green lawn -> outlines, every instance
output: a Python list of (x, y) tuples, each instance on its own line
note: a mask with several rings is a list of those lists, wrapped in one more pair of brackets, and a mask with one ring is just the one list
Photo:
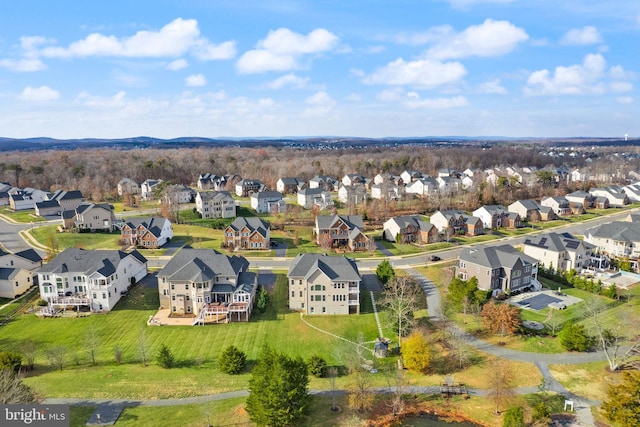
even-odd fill
[(56, 233), (57, 225), (48, 225), (46, 226), (38, 227), (31, 230), (31, 234), (36, 241), (45, 246), (50, 246), (52, 238), (56, 241), (57, 245), (60, 250), (73, 247), (81, 247), (87, 249), (120, 249), (120, 232), (108, 233)]
[(45, 219), (41, 217), (35, 215), (35, 210), (31, 209), (23, 211), (14, 211), (8, 208), (4, 208), (0, 210), (0, 214), (1, 214), (10, 218), (17, 222), (25, 223), (38, 222), (45, 221)]
[[(337, 363), (334, 348), (341, 341), (314, 330), (302, 322), (298, 313), (290, 312), (286, 309), (287, 290), (286, 276), (278, 274), (276, 288), (272, 296), (273, 305), (266, 313), (254, 315), (251, 322), (193, 327), (164, 326), (160, 327), (147, 327), (146, 320), (155, 312), (158, 305), (157, 290), (135, 287), (110, 314), (78, 318), (41, 319), (33, 315), (24, 315), (0, 328), (0, 349), (18, 351), (22, 341), (29, 339), (37, 342), (39, 350), (36, 360), (36, 370), (24, 380), (44, 397), (123, 398), (144, 398), (151, 399), (197, 395), (247, 388), (248, 373), (235, 376), (220, 374), (215, 369), (218, 356), (227, 345), (234, 345), (246, 352), (250, 361), (255, 361), (264, 343), (284, 353), (306, 359), (315, 354), (322, 356), (331, 364)], [(355, 341), (361, 332), (365, 341), (373, 341), (377, 335), (374, 316), (369, 310), (364, 309), (370, 313), (354, 316), (309, 317), (311, 322)], [(166, 344), (174, 353), (179, 367), (167, 370), (158, 367), (153, 357), (162, 344)], [(65, 368), (61, 371), (52, 369), (45, 354), (57, 346), (65, 349)], [(145, 339), (148, 354), (152, 356), (150, 366), (143, 367), (140, 362), (140, 337)], [(91, 366), (88, 341), (91, 335), (97, 337), (95, 351), (98, 366)], [(123, 364), (115, 364), (113, 353), (117, 346), (123, 351)], [(83, 388), (76, 387), (78, 376), (83, 376)]]

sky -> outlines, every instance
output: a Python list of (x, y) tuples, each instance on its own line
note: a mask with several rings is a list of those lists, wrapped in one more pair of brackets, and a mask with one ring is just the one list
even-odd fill
[(25, 1), (0, 3), (0, 137), (119, 138), (142, 136), (169, 138), (190, 136), (211, 137), (349, 136), (354, 137), (461, 136), (548, 137), (640, 137), (640, 0), (200, 0)]

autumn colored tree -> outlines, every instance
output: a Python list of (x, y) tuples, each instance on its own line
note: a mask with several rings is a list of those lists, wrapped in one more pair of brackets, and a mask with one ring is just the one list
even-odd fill
[(617, 384), (610, 385), (608, 391), (608, 400), (603, 403), (602, 407), (608, 419), (617, 423), (622, 426), (636, 427), (640, 426), (640, 371), (627, 371), (622, 373), (622, 380)]
[(502, 338), (507, 334), (512, 334), (517, 331), (521, 324), (521, 320), (519, 310), (515, 307), (505, 303), (498, 304), (493, 301), (491, 301), (484, 305), (481, 313), (483, 325), (492, 333), (499, 333)]
[(514, 385), (515, 379), (515, 375), (508, 361), (504, 359), (498, 359), (487, 372), (488, 375), (489, 385), (488, 395), (495, 405), (494, 414), (500, 414), (500, 407), (507, 405), (515, 394)]
[(425, 336), (422, 331), (415, 331), (405, 339), (402, 348), (402, 360), (405, 367), (410, 370), (424, 373), (430, 367), (431, 357), (430, 349)]

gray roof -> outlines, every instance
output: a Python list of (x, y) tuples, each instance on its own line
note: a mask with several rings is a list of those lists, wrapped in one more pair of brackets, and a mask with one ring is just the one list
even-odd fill
[(519, 259), (528, 264), (537, 264), (538, 260), (520, 252), (511, 246), (507, 245), (502, 245), (497, 247), (481, 247), (467, 248), (460, 252), (459, 259), (461, 260), (493, 269), (506, 267), (511, 268), (516, 264)]
[(76, 190), (74, 190), (68, 191), (59, 190), (49, 197), (49, 200), (58, 200), (56, 201), (64, 200), (68, 200), (83, 199), (84, 197), (81, 192), (82, 191)]
[(299, 191), (298, 194), (305, 196), (319, 195), (326, 191), (321, 187), (317, 187), (315, 188), (306, 188), (302, 190)]
[(330, 256), (322, 254), (317, 254), (308, 253), (304, 254), (299, 254), (293, 261), (289, 269), (288, 277), (307, 277), (319, 269), (332, 281), (360, 281), (360, 275), (355, 261), (342, 256)]
[(242, 228), (247, 227), (251, 232), (256, 231), (263, 236), (266, 236), (267, 232), (270, 228), (270, 225), (265, 221), (258, 217), (238, 217), (227, 227), (230, 227), (237, 231), (241, 230)]
[(10, 280), (14, 278), (12, 277), (15, 277), (19, 271), (19, 269), (11, 268), (0, 268), (0, 280)]
[(111, 205), (107, 203), (96, 204), (92, 203), (83, 203), (76, 207), (75, 213), (81, 214), (91, 209), (96, 208), (103, 209), (111, 213), (114, 209), (113, 205)]
[(513, 203), (522, 205), (525, 209), (530, 210), (539, 210), (540, 206), (535, 200), (531, 199), (526, 199), (528, 200), (519, 200)]
[(161, 217), (152, 217), (148, 218), (128, 218), (125, 223), (127, 225), (131, 228), (134, 229), (141, 225), (155, 236), (158, 237), (161, 235), (162, 229), (165, 223), (168, 219)]
[(600, 238), (608, 238), (616, 241), (633, 242), (640, 242), (640, 223), (623, 221), (614, 221), (614, 222), (603, 224), (585, 231), (585, 235), (591, 235)]
[[(80, 272), (86, 275), (90, 275), (97, 272), (105, 276), (109, 276), (116, 272), (118, 266), (121, 260), (129, 256), (129, 254), (125, 252), (117, 250), (87, 250), (76, 248), (68, 248), (59, 254), (52, 260), (38, 270), (39, 273), (53, 273)], [(138, 253), (133, 255), (137, 259), (144, 263), (146, 259)]]
[(39, 209), (44, 209), (49, 208), (60, 207), (58, 200), (44, 200), (46, 201), (38, 202), (36, 203), (36, 207)]
[(508, 210), (502, 205), (485, 205), (478, 209), (483, 209), (487, 211), (488, 213), (492, 215), (495, 213), (505, 214)]
[(42, 261), (42, 257), (33, 249), (29, 249), (25, 250), (14, 253), (14, 255), (28, 260), (34, 262), (40, 262)]
[(423, 231), (429, 231), (434, 225), (429, 222), (423, 220), (420, 216), (416, 215), (411, 215), (405, 216), (394, 217), (390, 219), (394, 222), (401, 228), (405, 228), (410, 225), (418, 228)]
[(283, 177), (279, 179), (284, 185), (298, 185), (299, 181), (301, 181), (297, 178), (293, 177)]
[(345, 222), (350, 230), (356, 228), (363, 229), (362, 216), (360, 215), (320, 215), (316, 217), (316, 222), (319, 230), (325, 230), (331, 228), (339, 219)]
[(551, 232), (526, 238), (523, 244), (547, 249), (554, 252), (573, 251), (583, 243), (587, 248), (594, 248), (595, 246), (589, 243), (580, 240), (568, 233), (558, 234), (560, 233)]
[(209, 200), (218, 201), (226, 199), (232, 199), (233, 201), (233, 198), (230, 193), (231, 192), (225, 191), (207, 191), (205, 192), (198, 192), (198, 194), (202, 200)]
[(249, 262), (243, 257), (235, 256), (229, 257), (213, 250), (209, 249), (195, 249), (185, 248), (178, 252), (166, 265), (158, 274), (159, 277), (166, 277), (171, 281), (182, 281), (199, 282), (210, 281), (216, 276), (237, 277), (239, 273), (244, 271), (249, 267)]
[(253, 193), (250, 198), (265, 199), (282, 199), (283, 197), (282, 193), (281, 193), (277, 191), (265, 191), (263, 192)]
[(592, 196), (591, 195), (591, 194), (584, 191), (578, 190), (576, 191), (575, 191), (566, 195), (568, 197), (578, 197), (583, 198)]

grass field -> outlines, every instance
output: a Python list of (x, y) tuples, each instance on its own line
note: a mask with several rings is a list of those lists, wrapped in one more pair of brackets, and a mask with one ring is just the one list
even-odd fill
[(0, 210), (0, 214), (8, 217), (17, 222), (23, 223), (40, 222), (45, 221), (45, 219), (41, 217), (35, 215), (35, 210), (31, 209), (23, 211), (14, 211), (8, 208), (4, 208)]
[(50, 246), (53, 238), (60, 250), (73, 247), (80, 247), (86, 249), (119, 249), (120, 233), (57, 233), (56, 229), (59, 225), (47, 225), (45, 226), (33, 228), (30, 233), (37, 242), (45, 246)]

